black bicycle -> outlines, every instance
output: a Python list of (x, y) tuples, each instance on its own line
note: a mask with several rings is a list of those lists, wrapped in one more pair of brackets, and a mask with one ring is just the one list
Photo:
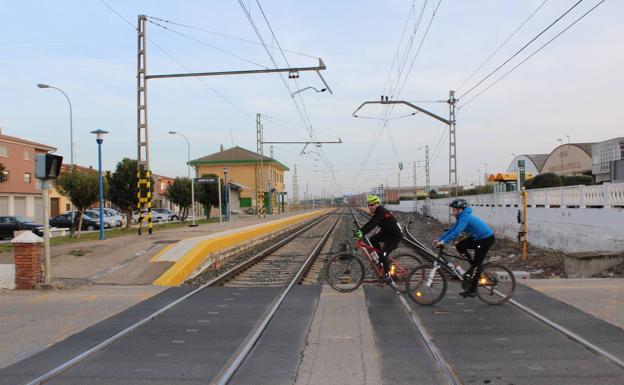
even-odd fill
[[(447, 275), (460, 281), (463, 289), (467, 290), (472, 282), (473, 276), (464, 272), (462, 266), (452, 261), (455, 259), (472, 264), (472, 256), (465, 257), (447, 253), (440, 249), (436, 257), (428, 256), (429, 261), (411, 271), (406, 284), (407, 293), (412, 300), (421, 305), (432, 305), (440, 301), (444, 296), (447, 290)], [(497, 263), (486, 263), (482, 265), (476, 293), (477, 297), (487, 304), (496, 305), (507, 302), (511, 297), (515, 289), (515, 279), (512, 272), (506, 267)]]

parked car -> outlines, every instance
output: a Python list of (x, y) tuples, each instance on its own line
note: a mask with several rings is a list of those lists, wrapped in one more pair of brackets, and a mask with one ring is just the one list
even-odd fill
[[(111, 209), (104, 208), (103, 210), (104, 216), (105, 228), (111, 228), (121, 226), (123, 225), (122, 219), (120, 215), (115, 215), (109, 211)], [(99, 218), (99, 208), (94, 208), (92, 209), (86, 210), (86, 214), (95, 214), (96, 217)]]
[(152, 212), (158, 213), (166, 216), (167, 220), (170, 221), (175, 221), (179, 220), (179, 215), (175, 212), (165, 208), (152, 208)]
[(13, 238), (14, 231), (29, 230), (36, 234), (36, 235), (43, 236), (43, 227), (41, 224), (37, 224), (28, 218), (20, 216), (0, 216), (0, 238)]
[[(168, 215), (155, 211), (155, 208), (152, 208), (152, 222), (154, 223), (170, 221)], [(132, 223), (137, 225), (138, 221), (138, 210), (133, 213)], [(147, 210), (143, 208), (142, 213), (143, 211), (143, 216), (147, 215)]]
[[(54, 217), (55, 218), (50, 219), (49, 224), (54, 227), (61, 228), (71, 228), (71, 212)], [(99, 218), (94, 218), (88, 215), (83, 215), (82, 226), (82, 230), (87, 230), (89, 231), (99, 229)]]

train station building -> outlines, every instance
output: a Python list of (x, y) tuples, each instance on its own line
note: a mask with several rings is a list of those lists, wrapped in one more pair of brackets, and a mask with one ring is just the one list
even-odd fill
[[(256, 208), (256, 172), (257, 154), (244, 148), (237, 146), (225, 150), (221, 145), (221, 151), (192, 160), (190, 164), (195, 168), (197, 177), (213, 174), (225, 179), (224, 171), (227, 167), (227, 179), (230, 189), (234, 191), (231, 201), (231, 210), (242, 210)], [(262, 187), (266, 197), (264, 201), (267, 210), (271, 201), (273, 208), (283, 207), (285, 191), (284, 172), (289, 171), (287, 166), (275, 159), (264, 156), (262, 160), (262, 174), (265, 182)]]

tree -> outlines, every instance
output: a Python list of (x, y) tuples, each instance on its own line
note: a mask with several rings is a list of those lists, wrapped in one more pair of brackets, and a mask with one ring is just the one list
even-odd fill
[(188, 216), (189, 209), (191, 205), (191, 181), (187, 178), (183, 178), (177, 177), (174, 181), (168, 188), (166, 194), (169, 200), (180, 207), (179, 215), (181, 222), (184, 222)]
[[(61, 174), (57, 181), (57, 188), (61, 194), (69, 198), (78, 211), (77, 220), (77, 237), (80, 237), (80, 231), (82, 224), (82, 220), (85, 209), (97, 202), (99, 198), (99, 182), (98, 173), (90, 170), (82, 172), (74, 169), (69, 172)], [(104, 194), (107, 194), (108, 186), (104, 178)], [(76, 226), (75, 222), (71, 225)]]
[(545, 173), (537, 175), (533, 178), (526, 181), (524, 186), (528, 189), (535, 189), (542, 188), (557, 187), (562, 186), (562, 182), (560, 176), (554, 173)]
[[(195, 188), (195, 194), (196, 202), (200, 203), (207, 208), (207, 218), (210, 218), (210, 212), (212, 207), (218, 207), (219, 203), (219, 198), (218, 183), (200, 183), (202, 184), (196, 183)], [(219, 176), (213, 174), (203, 174), (201, 178), (215, 178), (216, 181)]]
[(125, 158), (116, 165), (115, 173), (106, 174), (106, 179), (110, 187), (109, 192), (109, 200), (123, 212), (126, 216), (126, 229), (130, 228), (132, 219), (133, 212), (137, 207), (138, 203), (137, 174), (137, 161), (133, 159)]

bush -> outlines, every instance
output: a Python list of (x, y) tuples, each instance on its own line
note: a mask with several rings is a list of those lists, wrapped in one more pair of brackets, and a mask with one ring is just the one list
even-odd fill
[(588, 185), (592, 185), (594, 184), (593, 179), (591, 176), (587, 175), (575, 175), (573, 176), (563, 176), (561, 177), (563, 186)]
[(540, 174), (529, 180), (525, 181), (525, 189), (534, 189), (554, 187), (558, 187), (562, 186), (562, 181), (558, 174), (552, 173), (543, 173), (545, 174)]

